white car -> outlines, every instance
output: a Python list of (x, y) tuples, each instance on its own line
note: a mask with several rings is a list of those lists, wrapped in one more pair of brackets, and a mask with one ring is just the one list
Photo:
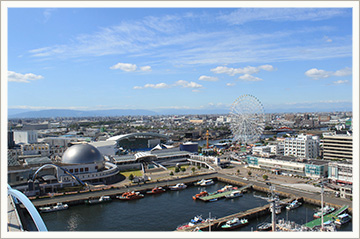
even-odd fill
[(244, 176), (243, 180), (247, 181), (249, 180), (245, 177)]

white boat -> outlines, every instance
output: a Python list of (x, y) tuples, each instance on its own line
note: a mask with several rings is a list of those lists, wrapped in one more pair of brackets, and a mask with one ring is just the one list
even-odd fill
[(317, 210), (314, 214), (314, 218), (320, 218), (323, 214), (324, 216), (326, 215), (336, 210), (335, 209), (334, 207), (331, 207), (327, 205), (323, 208), (323, 211), (321, 208)]
[(64, 210), (68, 209), (68, 205), (66, 204), (58, 203), (54, 206), (41, 207), (39, 208), (40, 212), (50, 212)]
[(244, 195), (239, 191), (234, 191), (229, 194), (224, 196), (228, 199), (230, 199), (240, 197)]
[(89, 199), (85, 202), (88, 204), (95, 204), (107, 202), (111, 201), (111, 200), (110, 196), (101, 196), (100, 198), (96, 199)]
[(286, 207), (287, 210), (289, 210), (297, 208), (303, 204), (297, 200), (295, 200), (292, 202), (287, 206)]
[(334, 223), (337, 225), (341, 226), (342, 225), (350, 221), (352, 218), (349, 214), (345, 213), (340, 215), (339, 215), (335, 221)]
[(207, 186), (215, 184), (213, 183), (215, 182), (211, 179), (207, 179), (209, 180), (205, 180), (198, 185), (203, 186)]
[(177, 227), (177, 230), (185, 229), (185, 228), (194, 226), (195, 225), (200, 224), (205, 222), (205, 220), (201, 217), (203, 216), (195, 216), (194, 218), (190, 220), (191, 221), (187, 223)]
[(183, 183), (179, 183), (174, 186), (169, 186), (170, 190), (179, 190), (187, 188), (187, 187), (188, 186)]
[(248, 224), (248, 219), (245, 218), (241, 219), (240, 219), (236, 217), (228, 221), (223, 225), (221, 227), (222, 229), (227, 230), (231, 230)]

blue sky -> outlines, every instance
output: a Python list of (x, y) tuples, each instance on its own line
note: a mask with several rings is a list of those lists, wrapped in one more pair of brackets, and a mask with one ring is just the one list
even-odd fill
[(158, 110), (167, 108), (186, 109), (227, 108), (242, 94), (255, 95), (263, 104), (266, 111), (284, 108), (304, 108), (309, 107), (342, 109), (352, 105), (352, 8), (8, 8), (8, 108), (13, 109), (78, 109), (82, 110), (105, 109), (141, 109)]

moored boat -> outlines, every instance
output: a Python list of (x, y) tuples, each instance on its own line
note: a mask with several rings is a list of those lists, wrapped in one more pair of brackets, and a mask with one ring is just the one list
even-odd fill
[(345, 213), (340, 215), (339, 215), (335, 221), (334, 223), (339, 226), (340, 226), (350, 221), (351, 221), (352, 217), (349, 214)]
[(237, 190), (238, 188), (231, 185), (227, 185), (222, 188), (216, 191), (219, 193), (220, 193), (233, 190)]
[(228, 199), (230, 199), (240, 197), (244, 195), (239, 191), (234, 191), (229, 194), (224, 196)]
[(194, 200), (199, 199), (201, 197), (208, 196), (209, 195), (207, 191), (203, 191), (197, 194), (192, 197)]
[(223, 225), (221, 227), (222, 229), (227, 230), (231, 230), (248, 224), (248, 219), (245, 218), (241, 219), (240, 219), (236, 217), (228, 221)]
[(53, 206), (41, 207), (39, 208), (40, 212), (52, 212), (57, 211), (64, 210), (68, 209), (68, 205), (67, 204), (57, 203), (57, 204)]
[(203, 216), (196, 216), (190, 220), (191, 221), (187, 223), (177, 227), (177, 230), (185, 229), (185, 228), (193, 226), (199, 224), (203, 223), (206, 221), (201, 217)]
[(214, 184), (214, 181), (211, 179), (207, 179), (209, 180), (205, 180), (198, 185), (202, 186), (209, 186)]
[(183, 183), (179, 183), (174, 186), (169, 186), (170, 190), (179, 190), (187, 188), (187, 187), (188, 186)]
[(319, 218), (323, 215), (324, 216), (335, 211), (335, 208), (333, 207), (331, 207), (327, 205), (323, 208), (323, 211), (321, 208), (316, 211), (313, 216), (315, 218)]
[(110, 202), (111, 200), (110, 196), (101, 196), (100, 198), (94, 199), (89, 199), (84, 202), (87, 204), (95, 204), (107, 202)]
[(257, 230), (262, 231), (267, 231), (272, 230), (272, 224), (267, 222), (263, 222), (265, 223), (262, 223), (257, 226)]
[(120, 196), (115, 197), (119, 199), (122, 200), (132, 200), (139, 199), (144, 197), (144, 195), (139, 192), (131, 191), (133, 192), (128, 192), (124, 193)]
[(166, 191), (164, 188), (160, 187), (156, 187), (154, 188), (150, 191), (145, 192), (148, 194), (155, 194), (162, 193)]
[(292, 202), (287, 206), (286, 207), (287, 210), (289, 210), (297, 208), (303, 204), (297, 200), (295, 200)]

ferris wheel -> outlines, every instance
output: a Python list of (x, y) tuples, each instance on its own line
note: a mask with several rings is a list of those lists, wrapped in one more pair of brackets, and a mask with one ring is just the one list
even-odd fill
[(233, 103), (230, 112), (231, 121), (230, 128), (232, 132), (233, 136), (233, 141), (239, 141), (244, 144), (248, 144), (255, 143), (259, 139), (263, 132), (265, 125), (265, 118), (263, 106), (259, 99), (254, 96), (246, 94), (237, 98)]

